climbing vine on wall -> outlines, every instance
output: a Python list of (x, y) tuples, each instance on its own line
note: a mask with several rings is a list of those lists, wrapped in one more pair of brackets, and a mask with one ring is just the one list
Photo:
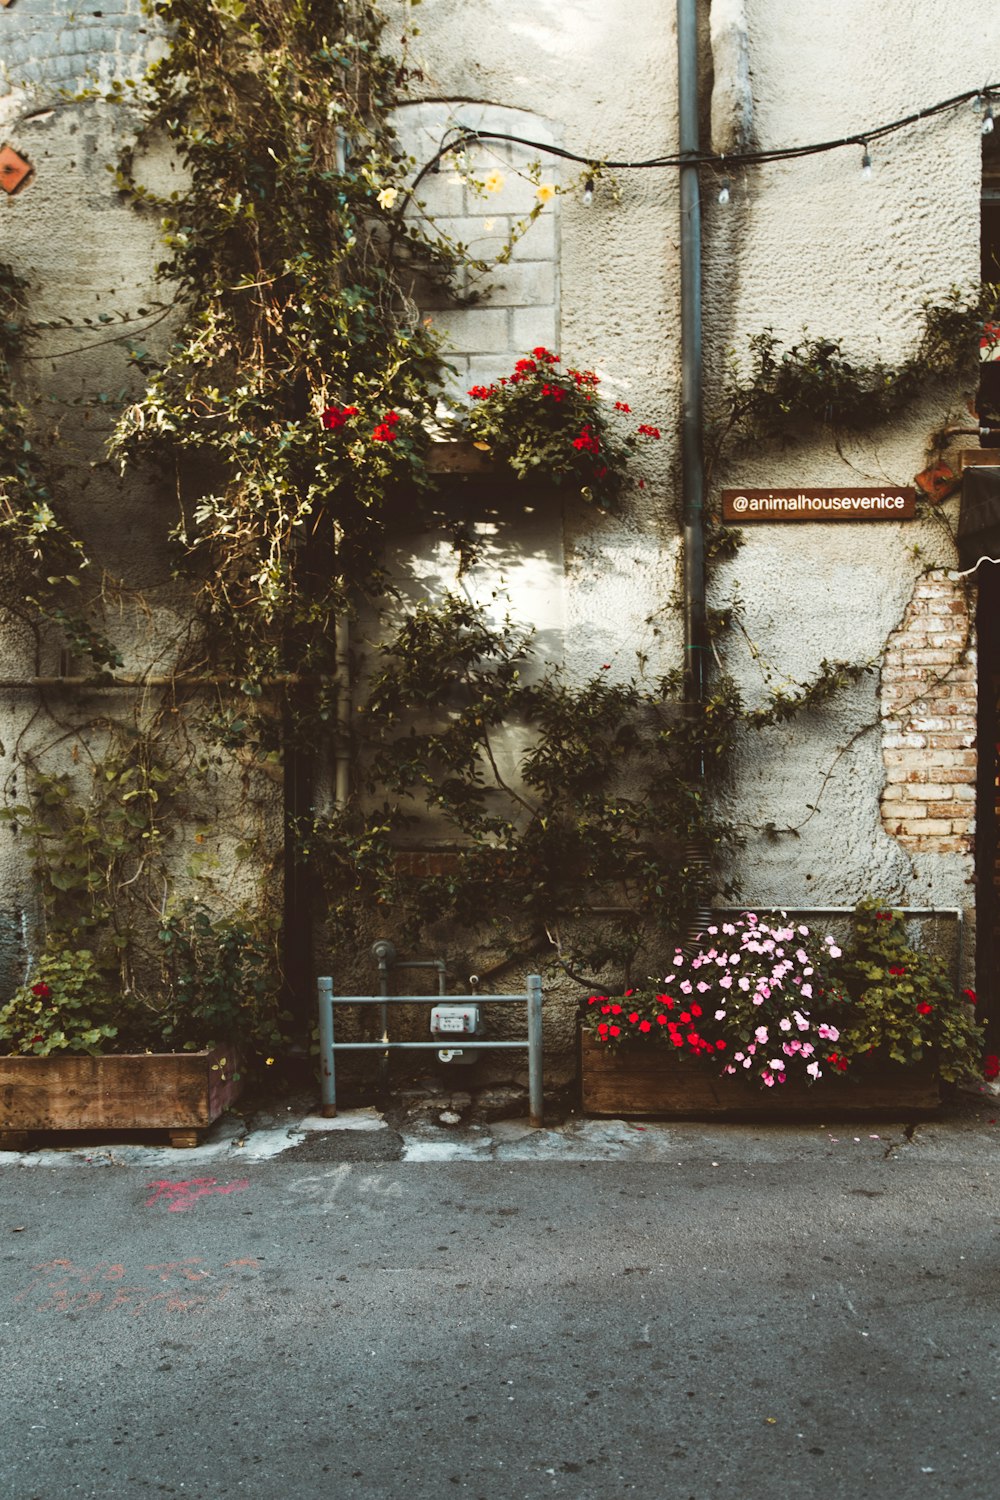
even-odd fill
[[(423, 287), (458, 290), (461, 251), (404, 212), (413, 171), (390, 125), (391, 111), (414, 81), (405, 54), (390, 56), (377, 6), (346, 0), (150, 0), (148, 8), (169, 28), (170, 46), (133, 93), (142, 124), (116, 171), (117, 190), (162, 222), (167, 255), (160, 270), (178, 311), (166, 354), (136, 353), (146, 390), (123, 411), (110, 447), (119, 464), (167, 479), (181, 501), (173, 543), (194, 592), (195, 628), (175, 662), (169, 709), (151, 716), (140, 742), (122, 741), (95, 767), (97, 798), (81, 801), (58, 775), (41, 773), (33, 806), (20, 814), (32, 838), (50, 934), (131, 953), (132, 933), (116, 931), (126, 908), (107, 894), (129, 883), (184, 994), (236, 970), (212, 961), (213, 923), (170, 892), (170, 851), (142, 852), (163, 819), (127, 776), (169, 802), (171, 819), (186, 817), (198, 759), (178, 739), (195, 731), (254, 774), (273, 774), (294, 755), (322, 757), (333, 740), (353, 771), (353, 789), (326, 815), (301, 815), (292, 829), (300, 861), (322, 877), (329, 952), (349, 953), (377, 909), (391, 909), (415, 945), (445, 920), (474, 929), (495, 913), (509, 952), (544, 948), (574, 973), (613, 964), (627, 980), (638, 957), (674, 940), (720, 877), (705, 858), (731, 847), (736, 833), (712, 803), (737, 737), (821, 704), (866, 668), (825, 661), (813, 682), (787, 685), (750, 713), (721, 672), (700, 705), (684, 704), (680, 674), (621, 681), (605, 666), (581, 684), (545, 658), (531, 632), (455, 593), (404, 608), (386, 553), (395, 531), (453, 527), (467, 548), (471, 491), (454, 501), (427, 463), (439, 419), (446, 359), (417, 302)], [(852, 428), (886, 416), (929, 374), (950, 374), (982, 309), (959, 299), (930, 311), (915, 357), (898, 368), (853, 363), (836, 341), (806, 340), (782, 353), (769, 333), (752, 343), (750, 369), (727, 389), (719, 436), (780, 437), (805, 419)], [(532, 470), (602, 504), (621, 501), (629, 413), (603, 414), (596, 391), (568, 375), (549, 379), (557, 351), (534, 351), (530, 381), (481, 391), (466, 430), (521, 476)], [(11, 596), (73, 630), (63, 606), (79, 559), (30, 445), (25, 417), (6, 383), (0, 394), (3, 526), (25, 568)], [(215, 933), (252, 957), (255, 995), (274, 980), (265, 957), (273, 921), (263, 900), (257, 918)], [(398, 852), (428, 829), (454, 856), (443, 874), (415, 875)], [(183, 169), (183, 185), (165, 196), (143, 181), (147, 148), (166, 140)], [(20, 282), (4, 276), (3, 354), (23, 336)], [(366, 661), (338, 646), (342, 622), (363, 621), (374, 639)], [(525, 400), (545, 404), (533, 456), (524, 456)], [(93, 630), (76, 629), (98, 667), (118, 666)], [(208, 680), (217, 694), (210, 705), (189, 696)], [(344, 704), (354, 694), (347, 739)]]

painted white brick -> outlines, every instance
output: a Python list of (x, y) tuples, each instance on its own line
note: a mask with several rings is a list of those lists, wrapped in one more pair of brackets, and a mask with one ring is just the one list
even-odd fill
[(463, 353), (501, 353), (510, 348), (508, 332), (508, 314), (504, 308), (465, 308), (452, 310), (434, 315), (434, 326), (446, 336), (456, 351)]
[(519, 262), (501, 266), (488, 273), (480, 273), (470, 277), (470, 290), (479, 287), (483, 290), (483, 302), (491, 306), (504, 306), (523, 307), (555, 304), (555, 269), (551, 262)]
[(515, 309), (512, 314), (511, 335), (513, 349), (519, 353), (523, 353), (539, 345), (543, 345), (558, 353), (557, 317), (555, 307), (545, 307)]
[(536, 218), (516, 241), (512, 251), (512, 258), (516, 260), (524, 259), (535, 260), (554, 259), (556, 254), (558, 217), (555, 204), (551, 204)]
[[(493, 172), (499, 172), (503, 178), (500, 190), (493, 192), (480, 192), (471, 186), (467, 187), (467, 211), (473, 211), (477, 205), (484, 215), (509, 214), (517, 218), (528, 214), (539, 202), (535, 182), (503, 161), (491, 161), (487, 159), (478, 164), (473, 174), (481, 183)], [(544, 171), (542, 181), (554, 182), (552, 174)]]
[(513, 370), (515, 359), (522, 351), (508, 353), (501, 357), (492, 357), (477, 355), (469, 359), (469, 385), (480, 384), (488, 386), (499, 381), (501, 377), (510, 375)]
[(465, 183), (451, 170), (443, 169), (437, 173), (430, 173), (421, 180), (407, 213), (409, 217), (416, 217), (420, 214), (433, 219), (462, 216), (466, 211)]
[[(492, 261), (505, 249), (510, 231), (509, 221), (503, 216), (469, 214), (461, 216), (443, 217), (435, 222), (441, 236), (466, 245), (473, 257)], [(432, 238), (435, 226), (428, 225), (428, 231)], [(490, 230), (485, 227), (492, 220), (493, 226)]]

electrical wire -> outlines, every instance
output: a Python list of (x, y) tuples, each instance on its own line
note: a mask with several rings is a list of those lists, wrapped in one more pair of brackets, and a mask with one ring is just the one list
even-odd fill
[(640, 170), (699, 165), (724, 167), (747, 166), (802, 158), (852, 146), (868, 147), (872, 143), (921, 121), (946, 113), (972, 101), (981, 101), (989, 109), (991, 94), (1000, 92), (1000, 82), (968, 90), (892, 121), (845, 136), (800, 146), (728, 153), (688, 152), (637, 160), (604, 159), (593, 154), (585, 155), (526, 137), (491, 130), (456, 127), (453, 140), (449, 131), (438, 150), (421, 168), (409, 191), (410, 197), (425, 176), (436, 170), (444, 157), (480, 141), (495, 141), (521, 145), (546, 155), (586, 166), (617, 170)]

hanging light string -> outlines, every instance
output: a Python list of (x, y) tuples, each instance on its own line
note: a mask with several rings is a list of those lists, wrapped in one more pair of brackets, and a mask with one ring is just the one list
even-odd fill
[(971, 101), (979, 109), (985, 109), (983, 133), (988, 133), (993, 123), (992, 96), (1000, 93), (1000, 83), (994, 83), (969, 90), (884, 124), (842, 137), (800, 146), (730, 153), (698, 152), (679, 153), (638, 160), (614, 160), (579, 154), (563, 148), (522, 136), (483, 129), (453, 127), (429, 161), (422, 166), (409, 190), (408, 199), (428, 174), (437, 170), (443, 158), (480, 142), (493, 141), (521, 145), (546, 155), (589, 167), (616, 170), (639, 170), (700, 165), (729, 168), (792, 160), (821, 154), (851, 146), (861, 147), (867, 158), (871, 142), (884, 138), (919, 122), (951, 111)]

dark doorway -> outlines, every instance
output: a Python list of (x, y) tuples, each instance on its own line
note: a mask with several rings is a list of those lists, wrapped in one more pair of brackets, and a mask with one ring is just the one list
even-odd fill
[[(1000, 823), (1000, 599), (1000, 564), (982, 563), (974, 577), (978, 587), (977, 626), (978, 648), (978, 772), (976, 836), (977, 990), (982, 1008), (989, 1018), (989, 1047), (995, 1051), (1000, 1043)], [(981, 277), (984, 283), (1000, 284), (1000, 131), (983, 136), (981, 235)], [(982, 364), (977, 406), (981, 428), (1000, 421), (1000, 359)]]
[(976, 913), (977, 944), (976, 986), (983, 1012), (989, 1017), (990, 1050), (996, 1050), (1000, 1031), (1000, 1009), (997, 979), (1000, 974), (1000, 564), (983, 563), (977, 572), (978, 592), (977, 625), (979, 660), (978, 701), (978, 770), (976, 844), (976, 870), (977, 890)]

